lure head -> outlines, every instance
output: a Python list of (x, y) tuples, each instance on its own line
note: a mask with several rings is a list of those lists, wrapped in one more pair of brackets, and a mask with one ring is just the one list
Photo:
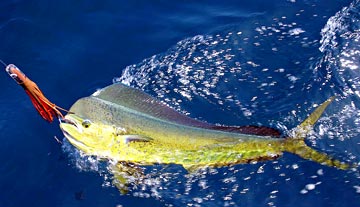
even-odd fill
[(13, 64), (9, 64), (8, 66), (7, 64), (6, 71), (10, 76), (11, 77), (19, 84), (23, 84), (23, 83), (26, 78), (25, 74), (19, 69), (14, 65)]
[(70, 113), (65, 116), (60, 122), (60, 127), (66, 137), (72, 145), (84, 152), (91, 155), (98, 155), (102, 157), (108, 157), (111, 150), (110, 150), (116, 137), (117, 132), (115, 126), (107, 125), (89, 120)]

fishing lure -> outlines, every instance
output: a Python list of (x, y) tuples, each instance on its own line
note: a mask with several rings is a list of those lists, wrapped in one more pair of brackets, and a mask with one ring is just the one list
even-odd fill
[(35, 83), (31, 80), (18, 68), (13, 64), (11, 64), (7, 65), (3, 63), (6, 67), (6, 71), (10, 76), (10, 77), (14, 79), (16, 83), (20, 85), (25, 91), (26, 92), (35, 108), (41, 116), (44, 119), (50, 123), (53, 121), (54, 117), (61, 119), (65, 118), (64, 117), (61, 112), (62, 111), (68, 112), (67, 110), (60, 107), (51, 102), (47, 99), (39, 88), (36, 83)]

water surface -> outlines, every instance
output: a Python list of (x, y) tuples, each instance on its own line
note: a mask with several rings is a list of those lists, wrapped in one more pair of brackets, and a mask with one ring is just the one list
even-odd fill
[[(359, 94), (360, 32), (359, 1), (292, 0), (272, 1), (211, 1), (201, 2), (179, 1), (86, 1), (56, 3), (45, 1), (1, 1), (0, 6), (0, 58), (8, 63), (14, 63), (38, 84), (52, 101), (68, 109), (78, 98), (92, 94), (95, 90), (118, 81), (143, 90), (189, 116), (209, 122), (236, 125), (251, 124), (269, 126), (279, 129), (286, 135), (310, 113), (316, 105), (336, 94), (337, 98), (317, 124), (312, 135), (306, 139), (309, 144), (340, 159), (360, 162), (360, 127)], [(192, 175), (187, 174), (179, 165), (146, 167), (148, 175), (146, 183), (132, 186), (128, 195), (121, 195), (112, 185), (106, 162), (99, 162), (96, 158), (83, 156), (64, 140), (62, 145), (55, 141), (54, 136), (62, 140), (63, 136), (56, 124), (48, 124), (36, 113), (25, 94), (4, 72), (1, 76), (2, 81), (0, 126), (1, 130), (0, 205), (5, 206), (182, 206), (353, 206), (360, 202), (360, 183), (358, 170), (344, 171), (326, 167), (287, 153), (277, 161), (204, 170)]]

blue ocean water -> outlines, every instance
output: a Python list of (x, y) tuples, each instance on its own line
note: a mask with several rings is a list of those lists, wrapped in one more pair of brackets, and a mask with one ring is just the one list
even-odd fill
[[(287, 135), (320, 103), (336, 93), (337, 98), (317, 124), (312, 135), (307, 138), (307, 143), (340, 159), (360, 162), (360, 84), (359, 80), (360, 50), (360, 2), (356, 0), (340, 0), (204, 1), (43, 1), (5, 1), (0, 2), (0, 58), (7, 63), (14, 63), (40, 86), (49, 99), (67, 109), (78, 99), (91, 94), (98, 89), (119, 81), (147, 92), (192, 117), (214, 123), (233, 125), (261, 125), (275, 127)], [(23, 90), (12, 81), (4, 71), (0, 76), (1, 80), (0, 151), (0, 206), (212, 206), (357, 206), (360, 202), (360, 178), (359, 169), (344, 171), (328, 167), (287, 154), (275, 161), (205, 170), (195, 174), (188, 174), (179, 166), (169, 166), (158, 173), (160, 166), (148, 167), (148, 182), (132, 187), (127, 195), (121, 195), (111, 184), (105, 163), (91, 157), (83, 156), (65, 141), (57, 123), (48, 124), (37, 114)], [(54, 137), (64, 141), (60, 145)]]

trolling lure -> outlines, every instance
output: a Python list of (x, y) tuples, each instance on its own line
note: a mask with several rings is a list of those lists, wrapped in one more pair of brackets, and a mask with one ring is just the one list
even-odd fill
[(63, 119), (64, 117), (60, 111), (63, 111), (68, 112), (67, 110), (60, 107), (51, 102), (47, 99), (39, 88), (36, 83), (35, 83), (31, 80), (18, 68), (13, 64), (10, 64), (6, 66), (6, 71), (10, 76), (12, 78), (25, 90), (35, 108), (41, 116), (44, 119), (50, 123), (53, 121), (54, 117), (58, 118)]

